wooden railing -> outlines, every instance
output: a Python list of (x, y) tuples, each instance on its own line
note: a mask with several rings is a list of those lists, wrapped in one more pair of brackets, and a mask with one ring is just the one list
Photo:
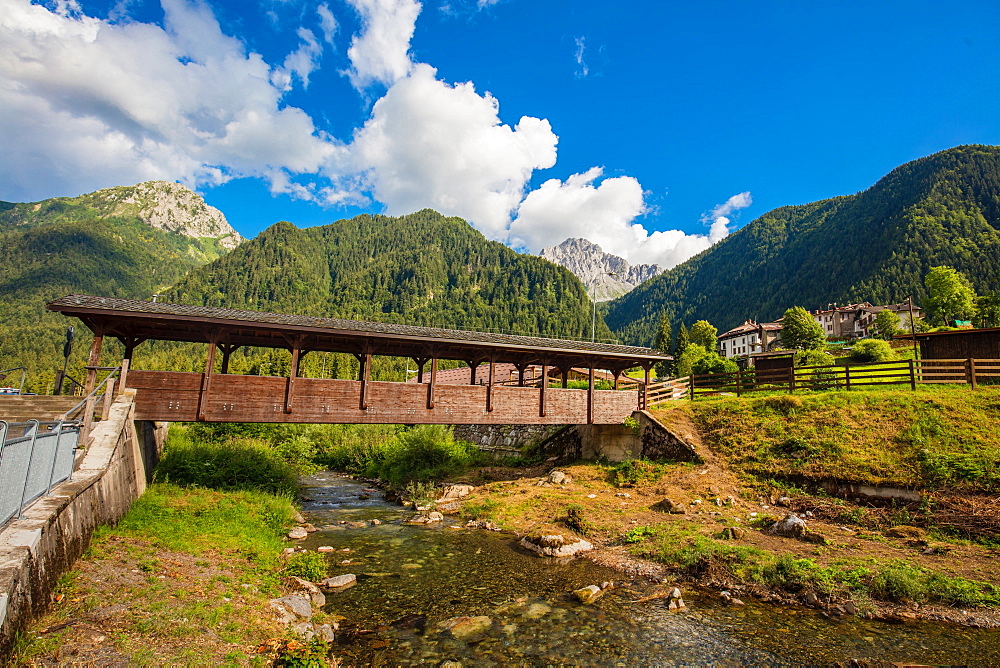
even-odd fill
[(750, 369), (724, 373), (691, 375), (687, 388), (688, 398), (729, 393), (739, 396), (754, 391), (782, 391), (839, 389), (844, 390), (861, 387), (883, 385), (908, 385), (915, 390), (918, 384), (968, 384), (974, 389), (981, 383), (1000, 383), (992, 379), (1000, 379), (1000, 359), (956, 359), (904, 360), (853, 366), (817, 366), (767, 370)]

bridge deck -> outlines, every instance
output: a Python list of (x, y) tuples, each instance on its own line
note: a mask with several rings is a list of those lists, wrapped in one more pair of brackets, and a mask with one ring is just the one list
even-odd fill
[[(349, 380), (296, 378), (286, 407), (287, 378), (232, 375), (214, 375), (207, 391), (203, 391), (203, 374), (155, 371), (131, 371), (127, 377), (127, 386), (136, 389), (136, 419), (174, 421), (324, 423), (415, 424), (583, 424), (588, 422), (587, 390), (547, 388), (545, 417), (540, 414), (540, 391), (536, 388), (498, 386), (436, 385), (432, 402), (430, 384), (371, 381), (368, 385), (368, 408), (361, 408), (362, 382)], [(593, 424), (619, 424), (637, 408), (637, 391), (596, 390), (594, 394)]]

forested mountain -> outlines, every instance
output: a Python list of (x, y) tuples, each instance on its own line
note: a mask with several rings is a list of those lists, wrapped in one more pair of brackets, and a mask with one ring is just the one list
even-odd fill
[[(242, 240), (216, 208), (208, 207), (198, 195), (175, 183), (150, 182), (133, 186), (108, 189), (74, 198), (56, 198), (34, 203), (0, 202), (0, 368), (28, 365), (33, 373), (43, 369), (50, 377), (57, 363), (61, 363), (62, 335), (70, 321), (43, 308), (46, 301), (75, 292), (144, 299), (176, 283), (189, 270), (214, 260)], [(87, 345), (83, 337), (77, 347)]]
[(608, 305), (605, 319), (626, 343), (647, 345), (652, 339), (663, 310), (668, 311), (674, 324), (705, 319), (724, 331), (751, 317), (760, 321), (777, 319), (789, 306), (800, 305), (812, 310), (833, 302), (895, 303), (912, 294), (918, 302), (926, 297), (922, 279), (932, 266), (949, 265), (966, 274), (980, 293), (1000, 289), (1000, 146), (969, 145), (953, 148), (900, 166), (864, 192), (798, 206), (783, 207), (770, 211), (703, 253), (645, 283)]
[[(363, 215), (324, 226), (301, 229), (280, 221), (231, 253), (192, 272), (164, 296), (166, 300), (181, 303), (363, 319), (422, 325), (574, 338), (591, 336), (592, 306), (581, 283), (570, 271), (535, 256), (519, 254), (500, 243), (489, 241), (465, 221), (425, 210), (401, 217)], [(611, 333), (598, 318), (597, 337), (608, 338)]]

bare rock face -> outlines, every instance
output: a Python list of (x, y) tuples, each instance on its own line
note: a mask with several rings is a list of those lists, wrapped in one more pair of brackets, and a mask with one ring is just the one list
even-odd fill
[[(556, 246), (544, 248), (539, 255), (543, 258), (565, 267), (575, 274), (586, 287), (589, 293), (598, 301), (607, 301), (623, 295), (641, 283), (661, 273), (663, 269), (657, 265), (646, 264), (633, 266), (620, 257), (604, 252), (601, 247), (585, 239), (571, 238)], [(608, 276), (609, 272), (615, 276)]]
[(571, 557), (580, 552), (592, 550), (594, 545), (583, 539), (567, 538), (560, 534), (553, 535), (527, 536), (520, 541), (521, 546), (542, 556), (561, 557)]
[(85, 196), (91, 205), (113, 216), (136, 216), (152, 227), (182, 234), (189, 237), (218, 239), (221, 246), (232, 250), (244, 240), (239, 233), (230, 225), (221, 211), (205, 203), (202, 197), (184, 186), (176, 183), (163, 181), (148, 181), (132, 186), (123, 186), (100, 190)]

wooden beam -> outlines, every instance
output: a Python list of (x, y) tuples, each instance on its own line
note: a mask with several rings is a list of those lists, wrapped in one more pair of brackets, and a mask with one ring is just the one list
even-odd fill
[(486, 408), (487, 412), (493, 412), (493, 389), (495, 378), (495, 355), (491, 354), (490, 357), (489, 372), (486, 398), (487, 396), (487, 403)]
[(589, 373), (588, 378), (587, 403), (587, 424), (594, 424), (594, 403), (595, 373), (594, 364), (591, 360), (588, 364)]
[(297, 342), (292, 349), (292, 356), (289, 376), (286, 382), (286, 388), (284, 400), (284, 412), (287, 414), (293, 413), (294, 385), (298, 373), (301, 356), (301, 351)]
[(479, 360), (478, 359), (474, 360), (466, 360), (466, 362), (470, 368), (470, 385), (475, 385), (476, 383), (477, 369), (479, 365)]
[(206, 362), (205, 370), (202, 376), (201, 386), (199, 395), (198, 410), (197, 414), (199, 422), (205, 420), (208, 398), (211, 386), (212, 375), (214, 367), (216, 348), (214, 340), (209, 345)]
[(367, 353), (362, 356), (357, 356), (360, 366), (359, 371), (360, 391), (359, 406), (360, 410), (366, 410), (370, 407), (369, 396), (369, 391), (372, 361), (372, 353)]
[(219, 343), (218, 346), (223, 353), (221, 369), (221, 374), (228, 374), (229, 370), (229, 363), (231, 354), (241, 346), (234, 344), (225, 344)]
[[(125, 390), (131, 359), (126, 357), (122, 362), (118, 382), (118, 394), (121, 394)], [(110, 385), (106, 392), (110, 392), (111, 388)]]
[(423, 379), (424, 367), (429, 359), (425, 357), (419, 357), (417, 358), (413, 358), (418, 368), (417, 383), (423, 384)]
[(427, 405), (428, 409), (434, 409), (437, 369), (437, 357), (433, 357), (431, 361), (430, 382), (428, 388), (428, 396)]
[(548, 384), (548, 373), (549, 369), (547, 360), (543, 360), (542, 365), (542, 373), (540, 385), (539, 406), (539, 416), (544, 418), (546, 415), (546, 392)]
[(650, 383), (650, 373), (651, 367), (647, 365), (643, 365), (644, 371), (644, 382), (640, 392), (640, 403), (643, 410), (648, 409), (648, 387)]
[(568, 378), (571, 367), (563, 366), (560, 368), (561, 378), (561, 387), (565, 390), (568, 386)]
[(103, 343), (103, 334), (95, 334), (88, 358), (88, 365), (87, 374), (84, 386), (84, 395), (88, 395), (93, 391), (96, 384), (97, 369), (96, 368), (99, 364)]

